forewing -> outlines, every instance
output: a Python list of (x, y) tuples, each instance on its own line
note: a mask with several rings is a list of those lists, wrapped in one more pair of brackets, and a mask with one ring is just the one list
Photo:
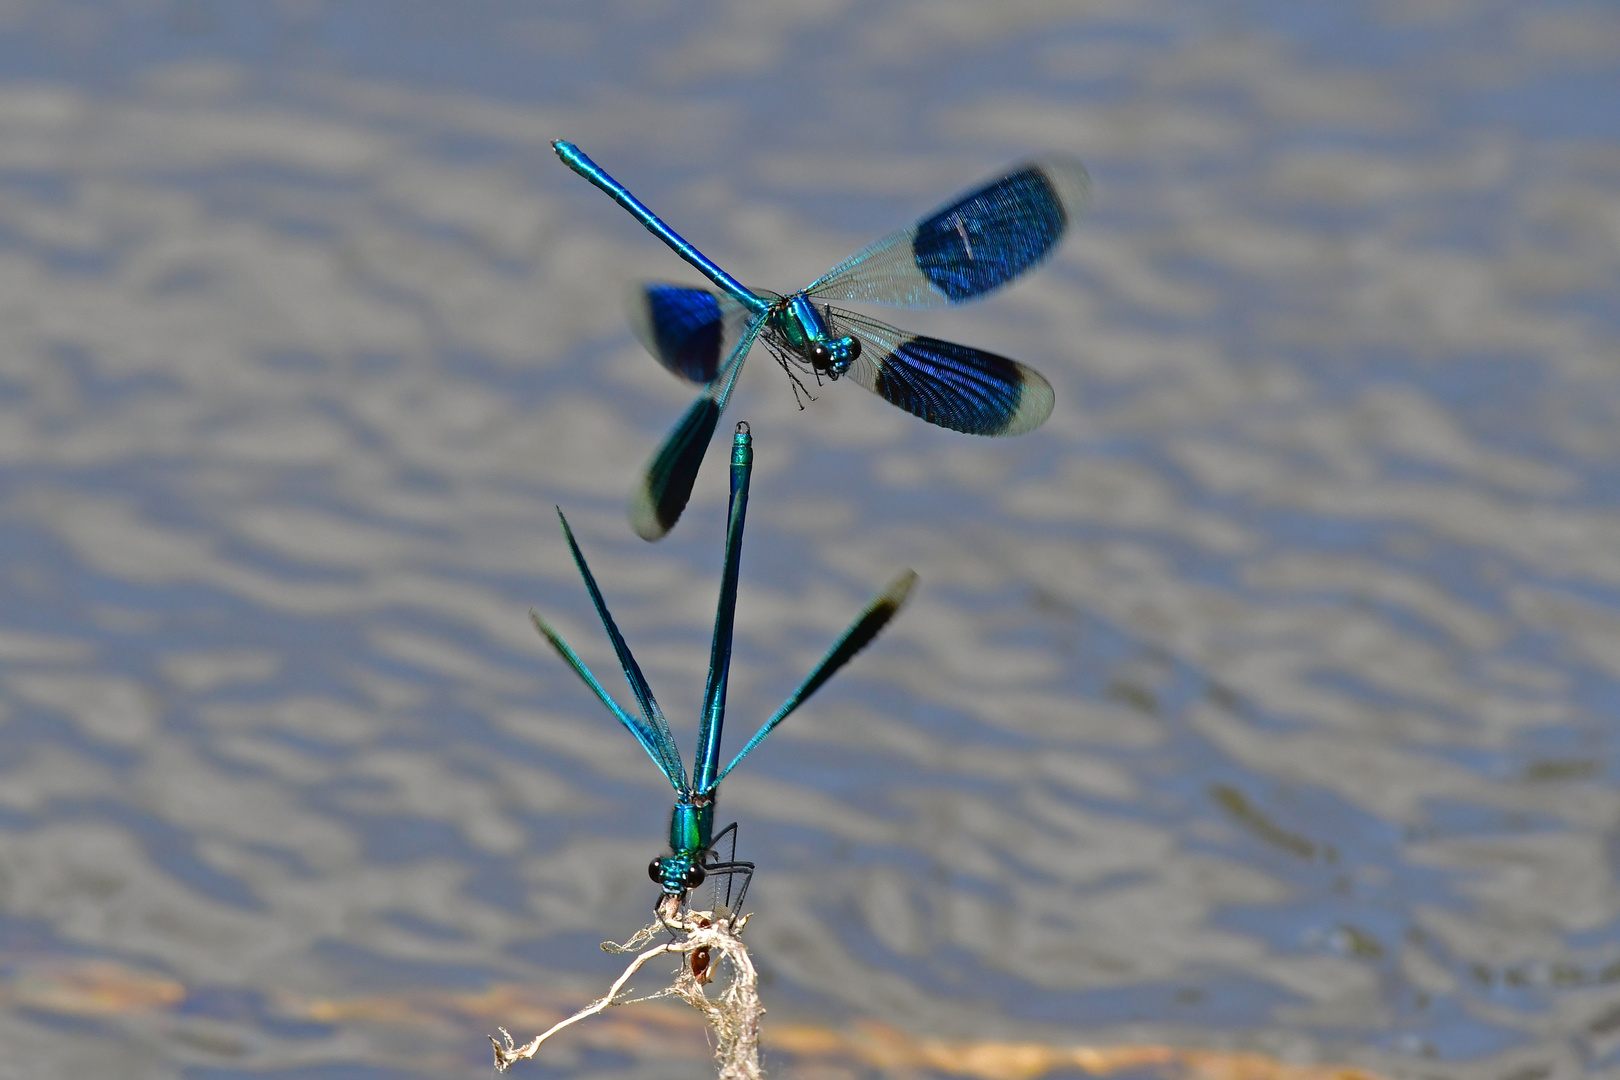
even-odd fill
[(531, 619), (537, 629), (548, 641), (559, 655), (634, 736), (670, 781), (677, 792), (685, 787), (684, 775), (679, 776), (671, 770), (680, 768), (678, 753), (673, 753), (673, 744), (666, 742), (646, 720), (631, 716), (611, 696), (557, 631), (535, 612), (531, 611)]
[(636, 533), (648, 542), (661, 539), (676, 523), (689, 500), (695, 479), (721, 414), (726, 406), (749, 350), (764, 326), (766, 317), (762, 315), (751, 323), (729, 355), (719, 374), (692, 404), (649, 462), (641, 485), (631, 500), (628, 517)]
[(706, 790), (713, 790), (728, 773), (783, 720), (807, 700), (844, 665), (872, 641), (902, 607), (918, 579), (915, 571), (906, 570), (892, 581), (886, 589), (871, 601), (828, 652), (817, 666), (772, 717), (768, 719)]
[(626, 297), (627, 314), (634, 335), (661, 364), (678, 376), (694, 383), (707, 384), (717, 376), (723, 363), (748, 327), (748, 312), (733, 299), (704, 289), (665, 283), (647, 282), (632, 287)]
[(1089, 200), (1090, 180), (1085, 168), (1074, 159), (1055, 157), (1028, 163), (935, 211), (910, 228), (893, 233), (865, 247), (805, 289), (811, 296), (912, 308), (930, 308), (962, 303), (983, 296), (1043, 262), (1079, 220)]
[[(641, 725), (625, 722), (658, 763), (677, 790), (686, 789), (686, 777), (672, 733), (644, 675), (610, 613), (601, 592), (565, 517), (559, 507), (557, 512), (570, 550), (595, 608), (612, 643), (625, 675), (638, 701), (644, 720)], [(582, 663), (561, 642), (561, 638), (539, 620), (535, 624), (560, 653), (603, 700), (625, 720), (623, 713), (608, 697), (593, 677), (587, 678)]]
[(891, 403), (935, 425), (970, 434), (1000, 436), (1024, 434), (1040, 426), (1050, 414), (1056, 396), (1049, 382), (1036, 370), (1009, 358), (960, 344), (912, 334), (850, 312), (831, 310), (834, 327), (861, 340), (863, 350), (845, 376)]

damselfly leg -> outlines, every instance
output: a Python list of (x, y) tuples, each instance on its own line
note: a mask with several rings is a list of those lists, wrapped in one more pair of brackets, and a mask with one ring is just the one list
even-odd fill
[[(737, 860), (735, 851), (739, 826), (734, 822), (717, 833), (706, 855), (704, 868), (713, 880), (713, 902), (717, 911), (722, 905), (728, 912), (740, 913), (755, 867), (754, 862)], [(723, 844), (726, 852), (724, 859), (719, 856)], [(721, 876), (725, 879), (723, 889), (720, 880)]]

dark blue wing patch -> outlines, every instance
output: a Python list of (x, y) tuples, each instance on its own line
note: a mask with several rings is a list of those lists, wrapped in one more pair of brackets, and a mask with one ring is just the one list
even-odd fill
[(1056, 397), (1050, 384), (1039, 372), (1017, 361), (957, 343), (907, 333), (847, 311), (833, 311), (833, 320), (836, 327), (863, 339), (862, 352), (847, 376), (886, 400), (934, 425), (966, 433), (990, 436), (1025, 434), (1041, 425), (1050, 414)]
[(915, 308), (942, 307), (975, 299), (1009, 282), (1046, 259), (1079, 220), (1089, 200), (1090, 179), (1080, 162), (1064, 157), (1049, 157), (1023, 166), (932, 213), (910, 228), (896, 231), (866, 246), (808, 286), (804, 292), (815, 297)]
[(648, 283), (635, 287), (628, 299), (631, 327), (647, 349), (668, 369), (682, 378), (697, 383), (707, 383), (715, 377), (726, 354), (726, 312), (717, 296), (707, 290), (659, 283)]
[(688, 502), (706, 449), (742, 370), (749, 350), (766, 325), (768, 312), (750, 320), (722, 363), (719, 371), (666, 438), (649, 463), (642, 483), (630, 502), (629, 518), (637, 534), (649, 541), (658, 540), (674, 526)]
[[(985, 435), (1011, 434), (1016, 426), (1026, 431), (1044, 420), (1051, 410), (1050, 387), (1045, 385), (1045, 401), (1039, 404), (1030, 398), (1040, 397), (1041, 387), (1031, 385), (1025, 378), (1026, 367), (1007, 358), (951, 342), (919, 336), (906, 342), (880, 362), (874, 393), (930, 423), (957, 431)], [(1038, 417), (1024, 416), (1038, 408)]]
[(1009, 175), (961, 199), (918, 224), (912, 246), (917, 267), (929, 281), (955, 304), (997, 288), (1044, 259), (1063, 235), (1068, 222), (1060, 195), (1039, 167), (1031, 166)]
[(721, 413), (721, 405), (709, 396), (700, 396), (681, 419), (650, 462), (641, 487), (633, 498), (630, 509), (630, 520), (637, 534), (649, 541), (660, 539), (679, 519), (691, 495), (696, 476)]

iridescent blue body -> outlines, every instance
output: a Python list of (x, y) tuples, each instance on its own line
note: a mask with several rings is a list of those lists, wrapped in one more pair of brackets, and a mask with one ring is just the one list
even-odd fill
[(674, 738), (643, 674), (620, 633), (561, 510), (558, 514), (573, 556), (639, 705), (639, 718), (621, 708), (558, 633), (536, 614), (533, 622), (559, 654), (642, 745), (673, 786), (676, 796), (669, 827), (670, 854), (653, 859), (647, 871), (666, 896), (682, 898), (710, 875), (742, 876), (744, 893), (754, 864), (715, 856), (716, 840), (737, 828), (734, 824), (714, 833), (715, 808), (720, 781), (784, 719), (806, 701), (826, 680), (874, 638), (901, 607), (915, 581), (915, 574), (906, 570), (867, 606), (807, 678), (723, 769), (719, 767), (743, 534), (753, 459), (751, 436), (746, 424), (738, 424), (733, 445), (730, 498), (725, 553), (695, 760), (689, 781)]
[(1016, 361), (979, 349), (906, 332), (818, 301), (831, 299), (919, 308), (955, 305), (985, 296), (1047, 259), (1081, 215), (1089, 197), (1090, 179), (1079, 162), (1060, 157), (1029, 163), (943, 206), (914, 225), (872, 243), (798, 292), (785, 296), (746, 288), (677, 234), (573, 144), (558, 140), (553, 146), (562, 162), (605, 192), (715, 285), (717, 291), (653, 282), (640, 287), (631, 297), (631, 322), (639, 338), (669, 371), (706, 387), (656, 452), (631, 507), (631, 522), (643, 538), (657, 540), (674, 525), (688, 500), (701, 460), (754, 341), (760, 341), (797, 382), (796, 370), (820, 381), (845, 377), (932, 424), (976, 435), (1014, 435), (1029, 432), (1045, 421), (1055, 401), (1051, 386), (1038, 372)]

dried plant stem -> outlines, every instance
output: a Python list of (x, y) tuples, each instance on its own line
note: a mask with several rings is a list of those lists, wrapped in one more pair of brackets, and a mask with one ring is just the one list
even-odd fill
[[(496, 1069), (503, 1072), (519, 1059), (532, 1058), (544, 1042), (563, 1029), (616, 1005), (676, 995), (704, 1014), (716, 1036), (716, 1057), (719, 1080), (760, 1080), (758, 1049), (760, 1019), (765, 1011), (757, 994), (757, 973), (740, 936), (749, 916), (716, 918), (713, 912), (681, 911), (672, 903), (660, 909), (660, 920), (642, 929), (624, 945), (604, 944), (604, 950), (625, 952), (654, 938), (662, 929), (678, 932), (679, 938), (639, 952), (609, 989), (607, 994), (519, 1047), (504, 1027), (499, 1029), (505, 1044), (492, 1037)], [(671, 985), (650, 995), (628, 1000), (619, 998), (627, 983), (651, 960), (667, 953), (684, 957)], [(729, 964), (731, 973), (727, 988), (717, 1001), (710, 1000), (704, 990), (722, 959)]]

